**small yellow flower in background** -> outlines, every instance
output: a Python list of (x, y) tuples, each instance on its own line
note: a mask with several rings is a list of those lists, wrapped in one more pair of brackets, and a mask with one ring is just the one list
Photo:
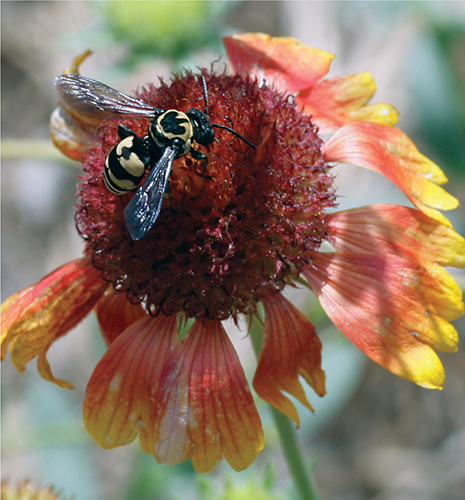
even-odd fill
[(54, 491), (53, 487), (40, 488), (40, 487), (34, 485), (30, 480), (26, 480), (20, 483), (15, 487), (11, 486), (8, 481), (2, 479), (1, 486), (1, 500), (60, 500), (62, 497)]
[[(157, 87), (149, 83), (136, 96), (154, 108), (179, 110), (204, 109), (206, 82), (210, 123), (232, 128), (240, 137), (220, 128), (209, 146), (193, 145), (208, 157), (208, 165), (189, 154), (175, 160), (169, 180), (169, 194), (154, 225), (142, 239), (135, 241), (128, 232), (123, 211), (135, 194), (113, 195), (103, 183), (106, 157), (119, 141), (117, 123), (122, 122), (140, 137), (147, 135), (150, 119), (126, 116), (118, 120), (95, 120), (62, 103), (52, 116), (52, 136), (56, 145), (71, 158), (82, 161), (84, 171), (78, 185), (77, 228), (85, 243), (85, 257), (60, 267), (38, 283), (10, 297), (2, 307), (2, 360), (9, 345), (12, 361), (22, 373), (28, 361), (37, 356), (40, 375), (67, 389), (72, 385), (54, 376), (46, 358), (49, 347), (94, 309), (108, 348), (89, 381), (84, 404), (85, 427), (101, 447), (111, 448), (132, 442), (138, 435), (143, 449), (162, 463), (174, 464), (190, 458), (197, 472), (211, 471), (224, 457), (236, 471), (248, 467), (265, 444), (261, 423), (240, 362), (221, 321), (260, 315), (259, 303), (264, 308), (263, 343), (253, 382), (257, 394), (299, 425), (299, 416), (287, 392), (310, 409), (299, 375), (322, 397), (325, 393), (325, 376), (321, 366), (321, 343), (313, 325), (281, 292), (304, 277), (335, 325), (373, 360), (399, 376), (428, 388), (442, 388), (446, 377), (436, 351), (455, 352), (459, 336), (450, 322), (463, 314), (462, 292), (443, 266), (465, 267), (465, 242), (439, 210), (455, 209), (459, 202), (439, 186), (447, 180), (437, 165), (421, 154), (407, 136), (395, 127), (398, 112), (388, 104), (369, 104), (376, 87), (369, 73), (325, 79), (334, 55), (299, 44), (292, 38), (274, 38), (261, 34), (241, 34), (224, 39), (232, 70), (179, 74)], [(331, 210), (338, 204), (330, 167), (340, 161), (380, 172), (404, 192), (415, 208), (393, 205), (375, 205), (337, 212)], [(181, 340), (179, 326), (187, 319), (195, 320)], [(84, 54), (65, 73), (77, 74)], [(319, 251), (323, 241), (333, 246), (330, 252)]]

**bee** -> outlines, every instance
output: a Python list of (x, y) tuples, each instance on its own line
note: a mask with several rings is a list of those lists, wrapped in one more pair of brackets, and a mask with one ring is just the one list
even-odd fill
[(142, 138), (123, 123), (118, 123), (118, 135), (120, 140), (107, 156), (104, 169), (104, 182), (109, 191), (118, 195), (136, 191), (133, 197), (124, 210), (125, 223), (132, 240), (140, 240), (150, 231), (159, 216), (174, 160), (190, 153), (193, 158), (207, 164), (208, 158), (203, 153), (192, 147), (194, 142), (203, 146), (209, 146), (215, 139), (214, 128), (221, 128), (227, 130), (255, 150), (255, 145), (243, 137), (233, 129), (224, 125), (212, 124), (208, 115), (208, 98), (206, 82), (202, 74), (202, 78), (205, 106), (204, 111), (194, 108), (184, 112), (177, 110), (156, 108), (139, 99), (127, 95), (98, 81), (83, 76), (70, 74), (59, 76), (53, 81), (59, 96), (64, 103), (83, 117), (105, 120), (119, 120), (133, 118), (150, 118), (151, 122), (146, 136)]

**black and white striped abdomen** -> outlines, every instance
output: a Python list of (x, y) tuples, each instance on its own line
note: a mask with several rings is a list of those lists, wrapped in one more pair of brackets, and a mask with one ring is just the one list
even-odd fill
[(131, 135), (120, 141), (111, 151), (107, 157), (104, 169), (104, 181), (107, 188), (114, 194), (121, 195), (135, 190), (139, 185), (145, 173), (147, 166), (147, 160), (144, 161), (134, 149), (134, 143), (138, 138)]

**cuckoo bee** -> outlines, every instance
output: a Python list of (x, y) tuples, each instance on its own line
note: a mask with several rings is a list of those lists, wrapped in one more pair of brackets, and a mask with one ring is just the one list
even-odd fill
[[(174, 160), (190, 153), (193, 158), (207, 163), (207, 156), (192, 147), (194, 142), (207, 147), (215, 139), (214, 128), (226, 129), (254, 149), (254, 145), (230, 127), (211, 123), (208, 113), (208, 98), (205, 78), (202, 76), (205, 105), (204, 111), (194, 108), (184, 112), (173, 109), (162, 109), (156, 108), (136, 98), (127, 95), (100, 82), (83, 76), (69, 74), (56, 77), (54, 83), (61, 99), (65, 104), (84, 117), (114, 120), (142, 117), (151, 119), (148, 134), (142, 138), (122, 123), (118, 124), (119, 141), (106, 158), (104, 170), (104, 181), (106, 186), (112, 193), (120, 195), (133, 191), (137, 192), (125, 208), (124, 215), (127, 228), (133, 240), (141, 240), (149, 231), (159, 216)], [(148, 174), (144, 180), (147, 169)]]

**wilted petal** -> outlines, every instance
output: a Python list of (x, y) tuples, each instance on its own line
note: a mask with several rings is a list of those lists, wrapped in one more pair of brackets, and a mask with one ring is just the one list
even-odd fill
[(223, 455), (235, 470), (242, 470), (250, 465), (264, 445), (264, 439), (259, 416), (238, 357), (220, 321), (206, 320), (197, 320), (184, 338), (178, 353), (172, 378), (160, 390), (164, 393), (160, 402), (163, 406), (160, 416), (160, 441), (157, 447), (157, 456), (162, 463), (176, 463), (191, 457), (194, 468), (199, 472), (211, 471), (222, 459)]
[[(60, 101), (59, 105), (51, 115), (50, 124), (51, 137), (54, 144), (61, 152), (70, 158), (77, 161), (81, 161), (83, 156), (90, 147), (98, 146), (99, 142), (95, 134), (95, 130), (102, 120), (89, 118), (82, 116), (64, 103)], [(80, 74), (79, 70), (80, 66), (92, 52), (88, 50), (76, 57), (68, 67), (63, 72), (63, 74)]]
[(115, 291), (111, 286), (97, 303), (95, 309), (101, 332), (107, 344), (111, 344), (117, 337), (133, 323), (147, 315), (141, 304), (133, 304), (128, 301), (126, 294)]
[(77, 161), (81, 161), (84, 155), (90, 147), (98, 146), (98, 141), (95, 134), (96, 125), (90, 125), (74, 118), (70, 112), (61, 105), (55, 109), (50, 118), (50, 127), (51, 137), (54, 144), (65, 156)]
[(89, 49), (88, 49), (81, 54), (75, 57), (69, 66), (68, 66), (63, 70), (63, 74), (80, 74), (80, 67), (83, 62), (90, 56), (91, 56), (93, 52)]
[(436, 184), (446, 183), (447, 179), (440, 168), (434, 163), (418, 151), (414, 144), (403, 132), (398, 129), (374, 123), (358, 122), (344, 125), (325, 143), (324, 150), (326, 160), (349, 163), (376, 171), (384, 175), (403, 191), (410, 200), (422, 211), (431, 217), (445, 224), (450, 226), (449, 222), (437, 209), (446, 210), (455, 209), (458, 205), (458, 201), (452, 196)]
[(92, 266), (91, 259), (86, 257), (66, 264), (53, 272), (36, 284), (12, 296), (3, 304), (1, 321), (2, 331), (2, 359), (4, 359), (9, 343), (12, 360), (18, 371), (24, 372), (26, 364), (33, 358), (38, 356), (38, 365), (39, 371), (44, 378), (66, 388), (73, 387), (69, 383), (55, 378), (45, 357), (48, 350), (54, 341), (65, 334), (76, 325), (89, 313), (108, 285), (101, 279), (101, 272)]
[(105, 448), (112, 448), (132, 442), (140, 431), (142, 448), (154, 454), (159, 432), (152, 419), (153, 410), (160, 403), (155, 397), (161, 382), (169, 369), (177, 339), (176, 315), (169, 317), (161, 316), (154, 318), (148, 316), (137, 321), (114, 340), (96, 367), (88, 384), (84, 406), (84, 419), (87, 430), (99, 445)]
[(390, 105), (384, 103), (368, 104), (376, 89), (375, 83), (368, 71), (360, 74), (343, 76), (326, 79), (318, 83), (312, 88), (299, 92), (296, 99), (299, 104), (303, 104), (305, 113), (310, 114), (322, 133), (333, 132), (345, 124), (357, 121), (373, 122), (391, 126), (396, 124), (398, 117), (398, 111)]
[[(464, 312), (460, 290), (451, 277), (438, 264), (423, 265), (392, 253), (377, 254), (374, 250), (368, 253), (349, 251), (316, 254), (312, 266), (305, 269), (304, 274), (327, 314), (338, 328), (356, 345), (375, 361), (399, 376), (428, 388), (442, 388), (445, 378), (443, 367), (433, 349), (451, 352), (457, 350), (458, 334), (448, 321)], [(377, 241), (367, 237), (374, 246)]]
[(302, 45), (295, 38), (285, 37), (274, 38), (265, 34), (253, 33), (234, 35), (224, 38), (224, 44), (234, 71), (256, 75), (259, 79), (276, 86), (280, 90), (290, 94), (311, 87), (327, 74), (334, 55), (324, 51)]
[(316, 333), (314, 325), (296, 308), (280, 294), (272, 294), (264, 300), (265, 312), (266, 312), (263, 343), (254, 380), (254, 387), (260, 397), (268, 402), (290, 418), (299, 426), (299, 417), (294, 404), (280, 391), (285, 391), (295, 397), (304, 405), (313, 411), (299, 379), (300, 374), (313, 388), (319, 396), (323, 396), (325, 392), (325, 376), (321, 366), (321, 343)]

